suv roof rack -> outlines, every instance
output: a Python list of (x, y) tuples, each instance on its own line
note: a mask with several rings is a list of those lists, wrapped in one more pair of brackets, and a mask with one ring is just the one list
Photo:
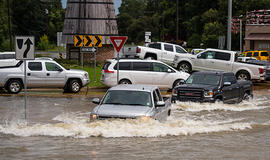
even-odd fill
[(52, 58), (48, 57), (39, 57), (34, 59), (38, 60), (54, 60)]

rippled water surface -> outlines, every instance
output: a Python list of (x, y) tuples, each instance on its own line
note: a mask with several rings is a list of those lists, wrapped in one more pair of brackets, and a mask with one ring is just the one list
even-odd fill
[(27, 115), (28, 119), (27, 124), (24, 120), (24, 114), (23, 97), (0, 97), (0, 159), (77, 159), (166, 159), (269, 159), (270, 155), (270, 96), (267, 91), (262, 94), (257, 93), (253, 100), (231, 105), (218, 103), (214, 104), (204, 103), (204, 104), (185, 102), (178, 102), (172, 106), (172, 114), (165, 123), (149, 119), (117, 120), (119, 119), (98, 121), (89, 123), (89, 114), (93, 107), (90, 98), (51, 98), (29, 97), (28, 102), (29, 105)]

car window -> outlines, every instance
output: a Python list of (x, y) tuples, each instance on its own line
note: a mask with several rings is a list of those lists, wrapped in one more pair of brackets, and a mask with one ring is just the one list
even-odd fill
[(254, 52), (254, 55), (252, 56), (259, 56), (259, 52)]
[(0, 54), (0, 59), (15, 59), (15, 54)]
[(261, 52), (261, 56), (269, 56), (267, 52)]
[(201, 54), (201, 58), (208, 59), (214, 59), (215, 54), (216, 53), (212, 51), (208, 51), (206, 52), (205, 52)]
[(50, 62), (45, 62), (46, 70), (49, 71), (58, 71), (62, 68), (61, 67), (54, 63)]
[(235, 84), (237, 81), (235, 76), (227, 75), (226, 74), (223, 78), (223, 83), (227, 82), (231, 82), (231, 84)]
[(252, 56), (252, 52), (248, 52), (246, 55), (246, 57), (251, 57)]
[(159, 89), (157, 89), (155, 90), (158, 97), (159, 101), (162, 101), (163, 100), (160, 92)]
[(42, 63), (40, 62), (29, 62), (28, 64), (28, 68), (32, 71), (41, 71), (42, 69)]
[(154, 104), (158, 104), (157, 103), (159, 100), (159, 98), (155, 91), (153, 91)]
[(156, 72), (168, 72), (168, 69), (171, 69), (169, 67), (163, 64), (159, 63), (153, 63), (153, 71)]
[(164, 48), (166, 51), (170, 51), (173, 52), (173, 45), (164, 44)]
[(213, 85), (218, 85), (220, 81), (220, 75), (208, 74), (209, 75), (205, 74), (193, 74), (187, 79), (186, 84), (198, 84)]
[(152, 106), (152, 104), (150, 92), (140, 91), (119, 90), (109, 90), (104, 97), (102, 104), (106, 104), (125, 105), (131, 105), (135, 107), (138, 106)]
[(178, 46), (175, 46), (176, 52), (179, 53), (187, 53), (187, 51), (186, 51), (182, 48)]
[[(131, 70), (131, 62), (120, 62), (119, 65), (119, 70)], [(117, 70), (117, 67), (118, 63), (114, 66), (114, 70)]]
[(229, 61), (230, 59), (231, 54), (227, 53), (220, 52), (216, 52), (215, 55), (215, 59)]
[(150, 71), (151, 69), (150, 68), (150, 64), (152, 63), (144, 62), (133, 62), (133, 70), (140, 71)]
[(150, 43), (148, 46), (148, 47), (157, 49), (161, 50), (161, 43)]

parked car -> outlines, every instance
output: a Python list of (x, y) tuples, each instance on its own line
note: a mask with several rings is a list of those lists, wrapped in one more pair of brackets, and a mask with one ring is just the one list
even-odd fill
[(117, 59), (109, 59), (104, 65), (102, 71), (102, 75), (100, 80), (102, 84), (109, 87), (114, 86), (118, 84), (138, 84), (155, 85), (161, 88), (165, 88), (170, 89), (179, 84), (180, 80), (186, 80), (189, 76), (189, 74), (181, 71), (181, 72), (178, 71), (166, 64), (159, 61), (153, 60), (128, 59), (119, 59), (119, 82), (117, 83)]
[(115, 118), (119, 118), (123, 119), (128, 118), (152, 118), (157, 120), (162, 121), (166, 120), (169, 115), (170, 117), (171, 111), (170, 107), (171, 105), (170, 98), (164, 101), (158, 88), (159, 87), (148, 85), (130, 85), (124, 84), (126, 85), (118, 85), (109, 89), (102, 99), (96, 98), (92, 100), (93, 103), (98, 104), (93, 110), (90, 115), (90, 120), (102, 119)]
[(13, 66), (15, 66), (19, 61), (20, 60), (16, 60), (15, 57), (15, 52), (0, 52), (0, 67)]
[[(62, 66), (49, 58), (38, 58), (35, 60), (28, 60), (26, 68), (27, 76), (27, 88), (62, 88), (66, 91), (75, 93), (79, 92), (82, 87), (90, 83), (89, 77), (87, 72), (80, 70), (70, 70), (66, 69)], [(10, 93), (14, 94), (19, 93), (22, 89), (24, 85), (24, 64), (21, 60), (16, 66), (0, 67), (0, 88), (4, 88)]]
[(254, 57), (238, 57), (237, 60), (239, 62), (247, 62), (251, 60), (258, 60)]
[(252, 87), (252, 81), (238, 80), (237, 82), (235, 75), (231, 72), (194, 72), (183, 85), (178, 86), (174, 88), (174, 92), (172, 96), (172, 101), (175, 102), (176, 100), (183, 101), (190, 101), (207, 102), (211, 102), (222, 101), (225, 103), (239, 103), (244, 99), (248, 99), (253, 96)]
[(245, 57), (254, 57), (258, 60), (270, 61), (269, 60), (269, 55), (267, 50), (256, 50), (252, 51), (246, 51), (242, 53)]
[(144, 59), (152, 59), (161, 61), (168, 64), (172, 64), (175, 56), (177, 55), (181, 57), (184, 57), (189, 54), (188, 53), (184, 48), (178, 45), (173, 44), (169, 43), (159, 42), (152, 42), (154, 43), (149, 43), (148, 46), (144, 47), (145, 46), (138, 46), (137, 50), (137, 54), (139, 58)]
[(250, 80), (265, 80), (265, 75), (266, 67), (261, 65), (238, 62), (237, 61), (238, 56), (236, 52), (232, 51), (215, 49), (211, 49), (209, 48), (195, 56), (191, 55), (190, 57), (185, 58), (176, 56), (174, 60), (173, 66), (179, 70), (182, 70), (189, 73), (192, 71), (221, 71), (232, 72), (236, 75), (237, 79)]
[(194, 55), (196, 55), (201, 52), (205, 50), (206, 49), (192, 49), (192, 51), (190, 53)]
[(266, 78), (264, 79), (269, 80), (270, 80), (270, 62), (269, 61), (265, 61), (257, 60), (252, 59), (252, 60), (247, 61), (247, 63), (260, 65), (268, 67), (266, 69), (266, 77), (265, 75)]

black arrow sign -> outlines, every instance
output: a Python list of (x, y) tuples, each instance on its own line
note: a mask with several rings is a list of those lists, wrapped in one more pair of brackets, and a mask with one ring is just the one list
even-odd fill
[(99, 46), (101, 42), (101, 38), (100, 40), (99, 36), (95, 36), (96, 41), (97, 39), (95, 46)]
[(32, 41), (28, 38), (24, 44), (25, 45), (27, 45), (27, 47), (25, 51), (24, 50), (23, 58), (27, 58), (27, 55), (31, 47), (31, 45), (33, 45)]
[(91, 40), (90, 36), (85, 36), (86, 40), (87, 38), (87, 43), (83, 46), (90, 46), (92, 43), (92, 38)]
[(78, 38), (78, 43), (77, 41), (76, 46), (79, 46), (82, 42), (82, 38), (81, 40), (80, 36), (76, 36), (77, 40)]

